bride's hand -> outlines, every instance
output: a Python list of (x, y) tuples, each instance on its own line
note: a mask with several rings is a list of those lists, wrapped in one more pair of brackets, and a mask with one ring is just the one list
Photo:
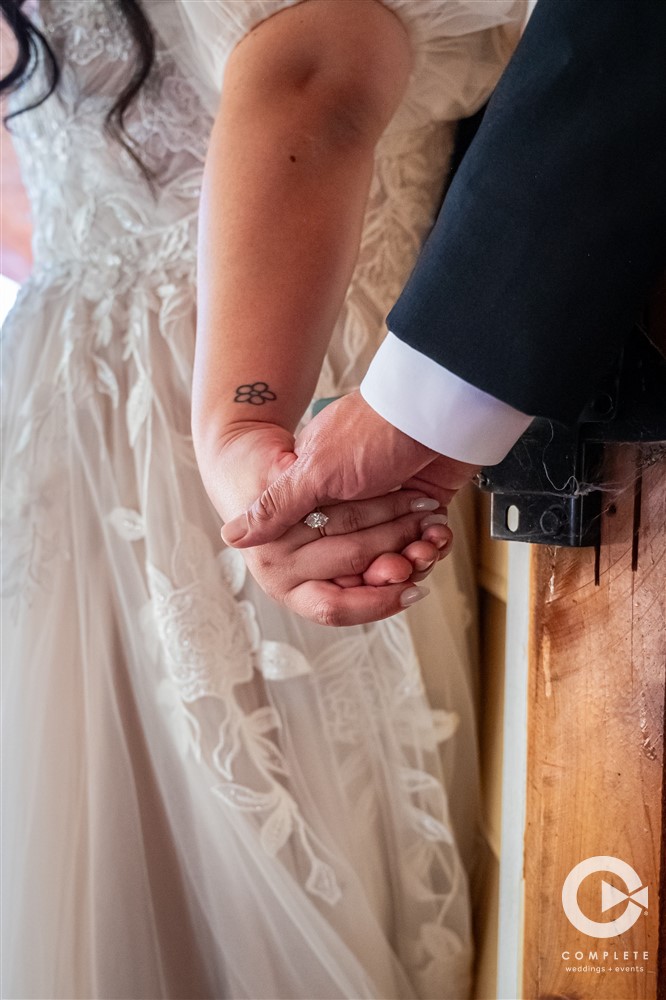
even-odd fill
[[(265, 592), (302, 616), (324, 624), (351, 625), (389, 617), (425, 595), (413, 582), (424, 578), (450, 544), (451, 534), (436, 513), (436, 523), (424, 526), (424, 520), (433, 518), (433, 502), (414, 491), (398, 491), (385, 497), (340, 504), (322, 509), (329, 519), (322, 533), (300, 522), (277, 541), (244, 551), (251, 573)], [(199, 465), (208, 493), (224, 521), (246, 508), (249, 497), (254, 497), (295, 461), (293, 435), (277, 425), (249, 420), (227, 432), (212, 458), (199, 455)], [(420, 538), (426, 530), (427, 540)]]

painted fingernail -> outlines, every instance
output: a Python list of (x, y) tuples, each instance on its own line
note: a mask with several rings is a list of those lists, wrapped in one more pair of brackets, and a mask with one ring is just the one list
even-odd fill
[(433, 560), (415, 559), (414, 564), (415, 569), (420, 572), (424, 572), (433, 566), (435, 561), (433, 558)]
[(431, 514), (422, 519), (420, 526), (422, 530), (432, 525), (439, 524), (444, 525), (448, 524), (448, 517), (444, 514)]
[(411, 501), (410, 508), (413, 512), (424, 511), (434, 511), (440, 506), (438, 501), (431, 498), (423, 497), (425, 498), (418, 498)]
[(419, 601), (424, 598), (430, 593), (429, 588), (413, 586), (402, 592), (400, 599), (400, 603), (402, 607), (407, 607)]

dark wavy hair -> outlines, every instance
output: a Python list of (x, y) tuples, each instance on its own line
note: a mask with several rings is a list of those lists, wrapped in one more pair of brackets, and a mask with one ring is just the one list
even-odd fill
[[(25, 0), (0, 0), (0, 9), (17, 42), (17, 53), (14, 65), (0, 81), (0, 97), (16, 91), (31, 78), (37, 67), (41, 50), (46, 79), (46, 91), (30, 104), (11, 113), (4, 118), (5, 124), (13, 117), (39, 106), (57, 90), (60, 77), (60, 68), (56, 57), (44, 34), (36, 27), (22, 10)], [(124, 127), (125, 114), (149, 75), (154, 62), (155, 42), (153, 32), (138, 0), (106, 0), (115, 3), (127, 22), (134, 42), (135, 56), (132, 74), (106, 115), (105, 128), (127, 150), (149, 180), (150, 173), (142, 162), (132, 140), (127, 134)]]

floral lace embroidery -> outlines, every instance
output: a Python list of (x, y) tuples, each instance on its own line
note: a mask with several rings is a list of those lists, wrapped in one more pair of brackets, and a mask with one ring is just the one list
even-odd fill
[(47, 21), (45, 31), (50, 41), (61, 48), (63, 56), (69, 61), (74, 60), (83, 67), (104, 56), (114, 62), (118, 61), (127, 62), (131, 51), (132, 38), (128, 30), (126, 22), (117, 7), (113, 4), (76, 0), (58, 0), (57, 19)]
[[(58, 91), (42, 105), (13, 119), (12, 129), (24, 179), (33, 206), (35, 271), (53, 274), (82, 271), (94, 282), (101, 273), (107, 289), (127, 275), (138, 270), (149, 274), (156, 259), (164, 265), (179, 251), (171, 234), (187, 229), (185, 261), (194, 274), (196, 242), (196, 219), (202, 172), (212, 121), (195, 90), (158, 41), (152, 71), (126, 115), (125, 128), (154, 179), (152, 192), (139, 168), (119, 142), (104, 131), (104, 119), (127, 75), (126, 61), (133, 45), (126, 24), (116, 5), (96, 0), (41, 0), (38, 21), (63, 65)], [(11, 106), (19, 108), (44, 93), (43, 75), (37, 71)]]
[[(325, 704), (329, 735), (339, 748), (339, 764), (353, 802), (355, 788), (371, 784), (363, 781), (365, 758), (365, 735), (373, 720), (359, 710), (358, 686), (365, 690), (364, 705), (375, 704), (377, 725), (390, 716), (400, 756), (399, 769), (404, 811), (414, 839), (402, 846), (409, 873), (408, 888), (415, 902), (434, 895), (428, 880), (436, 872), (434, 884), (451, 887), (460, 878), (455, 841), (453, 836), (446, 795), (441, 784), (427, 769), (426, 760), (436, 751), (437, 743), (451, 737), (457, 728), (457, 715), (443, 711), (424, 713), (425, 691), (408, 630), (400, 618), (378, 623), (373, 660), (383, 664), (380, 673), (372, 669), (368, 656), (355, 639), (342, 640), (320, 655), (313, 665)], [(435, 995), (436, 985), (453, 957), (464, 949), (463, 941), (455, 932), (433, 921), (424, 921), (420, 926), (418, 939), (408, 943), (414, 969), (424, 995)], [(444, 890), (437, 899), (439, 919), (444, 920), (449, 892)]]
[[(187, 433), (174, 431), (173, 399), (156, 385), (151, 358), (159, 342), (167, 345), (183, 385), (190, 385), (193, 328), (196, 219), (203, 164), (211, 123), (194, 90), (159, 44), (153, 73), (128, 115), (128, 130), (156, 174), (157, 197), (151, 202), (137, 166), (100, 127), (114, 88), (110, 72), (106, 94), (86, 87), (99, 62), (125, 73), (128, 41), (102, 0), (43, 0), (41, 8), (49, 40), (66, 48), (68, 63), (57, 99), (15, 120), (14, 129), (34, 210), (36, 267), (30, 288), (39, 304), (41, 294), (52, 294), (54, 303), (71, 294), (77, 302), (60, 316), (57, 334), (61, 339), (48, 399), (37, 386), (13, 422), (6, 461), (16, 463), (14, 502), (9, 504), (10, 521), (21, 530), (17, 558), (9, 567), (9, 589), (25, 598), (24, 583), (49, 588), (48, 564), (67, 555), (65, 524), (68, 492), (66, 446), (67, 420), (57, 406), (97, 407), (101, 398), (125, 415), (127, 446), (137, 465), (137, 496), (144, 499), (154, 421), (169, 425), (174, 468), (194, 470), (194, 455)], [(146, 580), (151, 599), (141, 615), (147, 642), (164, 667), (156, 693), (178, 747), (208, 769), (219, 801), (256, 822), (265, 851), (274, 856), (291, 840), (299, 844), (308, 865), (307, 890), (333, 906), (342, 889), (325, 850), (306, 823), (289, 788), (288, 768), (280, 744), (281, 718), (270, 704), (244, 708), (241, 695), (259, 674), (269, 683), (317, 675), (331, 740), (338, 748), (349, 789), (365, 766), (360, 754), (364, 729), (353, 687), (359, 682), (379, 721), (390, 715), (400, 753), (404, 810), (414, 837), (406, 861), (415, 898), (427, 892), (426, 873), (439, 868), (442, 886), (455, 882), (454, 853), (443, 788), (428, 772), (423, 760), (456, 728), (447, 712), (431, 717), (424, 705), (422, 683), (404, 625), (383, 622), (375, 633), (393, 670), (380, 680), (352, 640), (335, 642), (313, 665), (296, 648), (261, 637), (252, 604), (241, 597), (246, 567), (238, 552), (214, 554), (208, 537), (196, 526), (184, 524), (168, 565), (151, 560), (150, 519), (144, 504), (109, 508), (107, 525), (125, 542), (147, 547)], [(355, 386), (381, 334), (386, 304), (397, 294), (433, 216), (440, 194), (436, 180), (448, 155), (447, 126), (427, 127), (407, 143), (403, 135), (388, 136), (379, 146), (358, 264), (316, 395), (333, 396)], [(456, 934), (430, 920), (422, 923), (418, 940), (413, 941), (414, 961), (426, 977), (462, 944)], [(20, 303), (13, 321), (16, 327), (30, 323), (29, 307)], [(51, 469), (52, 478), (36, 478), (35, 468)], [(72, 167), (80, 164), (79, 185)], [(39, 92), (39, 73), (31, 85)]]
[[(218, 779), (211, 789), (226, 805), (254, 817), (260, 826), (260, 840), (265, 850), (274, 857), (293, 835), (304, 852), (310, 867), (305, 889), (333, 906), (342, 894), (333, 869), (319, 854), (324, 850), (301, 816), (298, 805), (288, 789), (288, 768), (277, 738), (268, 738), (271, 733), (279, 734), (282, 723), (276, 709), (267, 704), (248, 712), (241, 704), (239, 692), (252, 681), (255, 670), (263, 663), (266, 670), (281, 668), (288, 677), (310, 671), (303, 655), (282, 643), (262, 641), (252, 604), (239, 598), (245, 579), (245, 565), (239, 553), (226, 551), (214, 559), (208, 537), (194, 525), (187, 525), (174, 551), (169, 576), (149, 564), (147, 570), (152, 600), (142, 616), (148, 635), (155, 629), (153, 649), (162, 654), (169, 678), (159, 683), (159, 700), (169, 709), (181, 750), (205, 761)], [(211, 727), (210, 714), (201, 707), (206, 699), (215, 699), (220, 706), (215, 727)], [(132, 536), (138, 515), (114, 517), (124, 534), (129, 520)]]
[[(59, 563), (70, 558), (66, 532), (62, 531), (68, 515), (70, 486), (66, 458), (67, 453), (66, 390), (55, 371), (36, 373), (29, 392), (21, 401), (16, 413), (3, 415), (3, 500), (0, 510), (1, 535), (5, 541), (2, 565), (2, 596), (11, 606), (13, 617), (17, 616), (22, 602), (30, 605), (36, 592), (51, 589), (54, 571)], [(40, 320), (40, 304), (38, 295), (33, 300), (24, 286), (19, 293), (16, 309), (20, 310), (26, 324), (38, 327)], [(3, 400), (12, 383), (13, 363), (18, 347), (3, 329), (3, 390), (0, 394)]]
[(318, 384), (315, 398), (326, 398), (349, 392), (358, 386), (386, 331), (385, 320), (387, 309), (398, 297), (416, 260), (421, 245), (434, 222), (442, 194), (443, 180), (453, 147), (454, 127), (449, 123), (433, 123), (411, 132), (407, 136), (391, 134), (384, 136), (376, 150), (374, 172), (365, 213), (359, 257), (334, 333)]

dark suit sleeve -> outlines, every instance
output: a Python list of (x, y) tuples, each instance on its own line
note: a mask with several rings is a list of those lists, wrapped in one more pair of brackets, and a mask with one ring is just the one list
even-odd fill
[(437, 222), (405, 290), (389, 316), (388, 326), (400, 339), (474, 385), (526, 413), (573, 423), (599, 380), (616, 362), (624, 336), (666, 256), (666, 4), (662, 0), (539, 0), (524, 35), (491, 100), (483, 122), (454, 179)]

